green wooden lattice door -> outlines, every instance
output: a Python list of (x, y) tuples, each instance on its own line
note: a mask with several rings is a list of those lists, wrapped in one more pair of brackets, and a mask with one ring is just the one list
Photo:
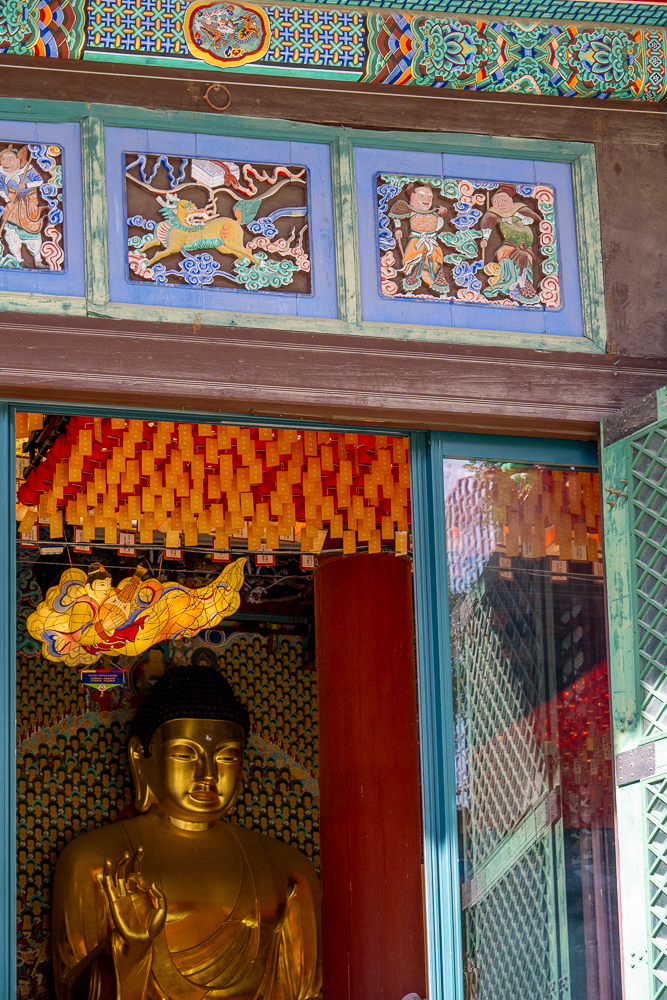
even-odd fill
[(626, 996), (635, 1000), (667, 1000), (667, 509), (667, 411), (665, 389), (650, 394), (634, 406), (606, 420), (603, 425), (602, 472), (605, 503), (604, 528), (609, 623), (613, 729), (616, 764), (619, 878), (622, 920), (623, 970)]

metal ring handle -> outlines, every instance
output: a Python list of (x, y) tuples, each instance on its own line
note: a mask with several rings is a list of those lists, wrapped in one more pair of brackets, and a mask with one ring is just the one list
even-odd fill
[[(204, 96), (205, 100), (213, 110), (221, 112), (227, 110), (231, 104), (231, 97), (230, 93), (226, 87), (219, 83), (214, 83), (209, 86)], [(214, 105), (209, 97), (211, 90), (217, 91), (221, 89), (227, 94), (228, 101), (224, 106), (221, 107)]]

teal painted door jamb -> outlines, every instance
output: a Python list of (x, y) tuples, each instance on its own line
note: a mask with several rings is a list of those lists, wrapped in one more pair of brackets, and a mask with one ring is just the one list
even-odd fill
[(0, 851), (2, 855), (2, 865), (0, 869), (0, 943), (2, 959), (0, 963), (0, 995), (8, 1000), (16, 1000), (16, 840), (15, 827), (16, 805), (15, 780), (15, 715), (16, 695), (15, 688), (16, 666), (15, 641), (16, 624), (15, 511), (14, 503), (15, 485), (15, 469), (14, 408), (6, 403), (0, 403), (0, 584), (3, 596), (0, 602), (0, 731), (4, 737), (0, 762)]
[(450, 661), (443, 462), (443, 435), (412, 432), (410, 449), (418, 671), (424, 837), (424, 873), (428, 983), (428, 1000), (463, 1000), (463, 983), (453, 718), (453, 700)]

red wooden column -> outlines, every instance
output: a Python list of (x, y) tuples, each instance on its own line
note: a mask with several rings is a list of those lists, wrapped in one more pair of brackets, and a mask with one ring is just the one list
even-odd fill
[(324, 558), (315, 574), (316, 651), (320, 729), (320, 795), (323, 920), (324, 991), (329, 1000), (400, 1000), (411, 991), (425, 997), (425, 966), (421, 874), (422, 838), (411, 574), (410, 561), (384, 554)]

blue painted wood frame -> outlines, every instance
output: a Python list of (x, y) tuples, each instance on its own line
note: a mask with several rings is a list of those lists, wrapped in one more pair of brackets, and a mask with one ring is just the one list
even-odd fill
[[(370, 148), (355, 146), (355, 164), (359, 242), (367, 251), (360, 255), (362, 319), (368, 321), (431, 325), (463, 329), (492, 330), (535, 335), (584, 336), (571, 165), (563, 163), (418, 151)], [(446, 301), (387, 297), (380, 294), (380, 255), (378, 244), (377, 177), (379, 173), (491, 180), (519, 183), (546, 183), (556, 189), (555, 207), (562, 308), (558, 310), (451, 303)]]
[(76, 123), (24, 122), (0, 120), (0, 134), (11, 140), (27, 143), (51, 143), (59, 145), (62, 150), (62, 203), (64, 219), (63, 229), (64, 269), (58, 272), (54, 271), (12, 268), (0, 268), (0, 291), (79, 297), (85, 295), (83, 220), (81, 146), (80, 124)]
[[(225, 310), (237, 312), (321, 318), (337, 318), (337, 304), (330, 155), (330, 144), (272, 140), (128, 128), (106, 127), (106, 175), (108, 204), (110, 301), (167, 307)], [(308, 170), (309, 233), (312, 293), (306, 294), (291, 293), (288, 285), (283, 292), (252, 292), (242, 288), (208, 287), (197, 289), (182, 285), (159, 286), (150, 282), (131, 281), (128, 274), (125, 180), (125, 152), (207, 157), (299, 166), (306, 166)]]
[(462, 948), (454, 739), (454, 716), (450, 650), (445, 509), (443, 463), (447, 457), (532, 462), (557, 465), (597, 467), (597, 442), (593, 442), (436, 432), (411, 434), (412, 509), (421, 742), (424, 837), (425, 897), (428, 948), (429, 1000), (463, 1000)]

